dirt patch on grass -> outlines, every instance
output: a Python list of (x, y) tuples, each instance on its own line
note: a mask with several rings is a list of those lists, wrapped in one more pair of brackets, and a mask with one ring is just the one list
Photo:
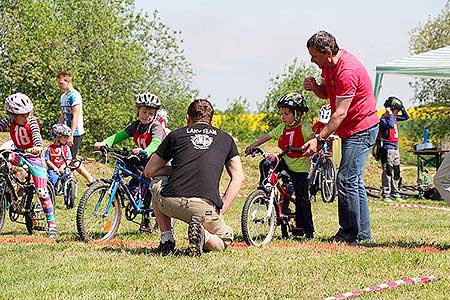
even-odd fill
[[(395, 246), (391, 247), (387, 246), (354, 246), (346, 244), (334, 243), (299, 242), (297, 243), (280, 241), (282, 242), (275, 242), (265, 246), (265, 248), (303, 250), (339, 251), (355, 251), (378, 250), (387, 251), (385, 250), (410, 251), (415, 251), (429, 253), (433, 253), (445, 251), (450, 251), (450, 250), (442, 249), (432, 246), (421, 246), (408, 248), (404, 248)], [(35, 244), (71, 243), (80, 243), (80, 241), (71, 238), (67, 239), (53, 239), (44, 237), (30, 236), (19, 236), (17, 237), (0, 237), (0, 244), (30, 243)], [(124, 240), (115, 239), (105, 242), (94, 242), (95, 245), (116, 247), (137, 248), (153, 248), (157, 247), (157, 243), (131, 240)], [(238, 242), (234, 241), (231, 246), (234, 248), (250, 248), (245, 242)], [(187, 246), (187, 243), (180, 243), (179, 246)]]

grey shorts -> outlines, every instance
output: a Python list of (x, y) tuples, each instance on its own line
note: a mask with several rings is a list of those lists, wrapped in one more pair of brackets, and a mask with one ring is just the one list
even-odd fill
[(232, 228), (224, 223), (223, 219), (219, 214), (219, 212), (215, 205), (210, 200), (202, 198), (192, 197), (188, 198), (184, 197), (166, 197), (160, 196), (159, 199), (155, 199), (154, 205), (165, 215), (181, 220), (189, 224), (191, 221), (195, 220), (201, 222), (206, 230), (210, 233), (216, 235), (221, 238), (226, 246), (230, 245), (234, 236)]

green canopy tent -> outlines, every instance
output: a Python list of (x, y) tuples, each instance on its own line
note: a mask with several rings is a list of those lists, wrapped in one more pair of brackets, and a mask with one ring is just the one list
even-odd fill
[(414, 55), (376, 66), (376, 74), (374, 90), (375, 97), (378, 98), (382, 85), (383, 75), (386, 74), (407, 75), (415, 77), (442, 79), (450, 79), (450, 46), (445, 47), (415, 55)]

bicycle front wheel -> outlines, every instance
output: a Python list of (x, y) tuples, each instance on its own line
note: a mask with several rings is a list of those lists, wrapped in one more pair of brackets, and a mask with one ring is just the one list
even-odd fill
[[(27, 230), (31, 235), (39, 231), (45, 231), (47, 227), (47, 221), (46, 214), (43, 209), (37, 192), (35, 188), (31, 188), (33, 189), (26, 190), (24, 197), (27, 197), (25, 207), (27, 211), (24, 215)], [(56, 208), (54, 195), (52, 193), (51, 185), (50, 182), (47, 186), (47, 190), (51, 199), (53, 207), (53, 214), (56, 215)]]
[(321, 182), (321, 193), (323, 202), (328, 203), (333, 202), (336, 194), (336, 168), (334, 163), (331, 157), (326, 156), (322, 159)]
[(117, 192), (111, 204), (110, 199), (111, 195), (108, 193), (111, 183), (100, 181), (87, 188), (80, 200), (77, 210), (76, 223), (78, 232), (82, 240), (86, 242), (97, 241), (107, 241), (113, 238), (119, 227), (121, 216), (121, 204)]
[(71, 209), (74, 208), (77, 195), (77, 183), (72, 179), (71, 179), (67, 182), (66, 187), (65, 196), (67, 199), (65, 200), (66, 206), (67, 209)]
[(274, 235), (276, 224), (276, 219), (275, 206), (269, 216), (268, 209), (270, 200), (265, 192), (261, 190), (256, 190), (250, 194), (245, 203), (242, 211), (241, 222), (242, 231), (245, 242), (249, 245), (261, 246), (270, 243), (272, 240)]
[(5, 222), (6, 214), (6, 190), (5, 188), (6, 186), (4, 182), (2, 183), (0, 183), (0, 234), (2, 233)]

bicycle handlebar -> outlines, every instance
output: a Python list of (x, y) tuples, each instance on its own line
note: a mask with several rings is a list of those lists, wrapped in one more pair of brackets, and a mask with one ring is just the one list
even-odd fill
[[(279, 158), (281, 158), (288, 153), (303, 153), (304, 151), (300, 148), (294, 148), (290, 146), (288, 146), (286, 150), (285, 150), (276, 156)], [(250, 156), (255, 157), (259, 155), (266, 156), (266, 154), (261, 148), (255, 147), (249, 155), (252, 155)]]

